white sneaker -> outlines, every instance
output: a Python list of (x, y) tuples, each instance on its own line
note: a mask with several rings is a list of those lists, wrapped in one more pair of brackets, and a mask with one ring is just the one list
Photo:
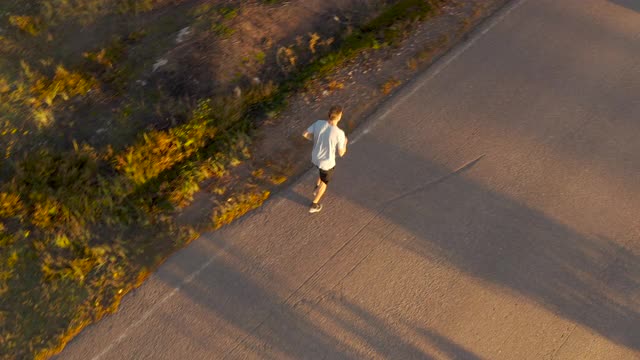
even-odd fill
[(320, 204), (312, 203), (312, 204), (309, 210), (309, 213), (316, 213), (322, 210), (322, 204)]

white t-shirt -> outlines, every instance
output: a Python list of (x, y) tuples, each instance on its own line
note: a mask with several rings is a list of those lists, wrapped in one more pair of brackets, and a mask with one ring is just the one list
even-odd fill
[(333, 126), (327, 120), (318, 120), (307, 129), (307, 132), (313, 134), (313, 140), (314, 144), (312, 152), (312, 162), (318, 167), (323, 170), (329, 170), (336, 166), (335, 158), (336, 152), (339, 149), (344, 149), (346, 145), (346, 137), (344, 131), (337, 126)]

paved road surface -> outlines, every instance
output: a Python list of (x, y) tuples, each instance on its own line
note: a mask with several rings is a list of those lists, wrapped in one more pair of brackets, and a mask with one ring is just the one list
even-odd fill
[(342, 359), (365, 358), (420, 359), (640, 359), (640, 0), (517, 0), (477, 34), (382, 107), (339, 165), (321, 213), (309, 216), (306, 208), (312, 187), (312, 172), (267, 203), (265, 207), (228, 228), (201, 238), (176, 255), (139, 289), (125, 298), (120, 312), (83, 331), (58, 358), (63, 359)]

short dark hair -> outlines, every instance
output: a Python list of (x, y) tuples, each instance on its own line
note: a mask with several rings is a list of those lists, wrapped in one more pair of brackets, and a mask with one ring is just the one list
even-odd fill
[(329, 120), (333, 120), (343, 112), (343, 110), (341, 106), (339, 105), (335, 105), (330, 108), (328, 116), (329, 116)]

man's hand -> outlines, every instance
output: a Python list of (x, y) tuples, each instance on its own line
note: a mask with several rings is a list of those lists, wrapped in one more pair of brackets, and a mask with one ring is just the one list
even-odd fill
[(313, 140), (313, 134), (309, 133), (311, 132), (305, 131), (302, 135), (305, 139), (309, 140)]

